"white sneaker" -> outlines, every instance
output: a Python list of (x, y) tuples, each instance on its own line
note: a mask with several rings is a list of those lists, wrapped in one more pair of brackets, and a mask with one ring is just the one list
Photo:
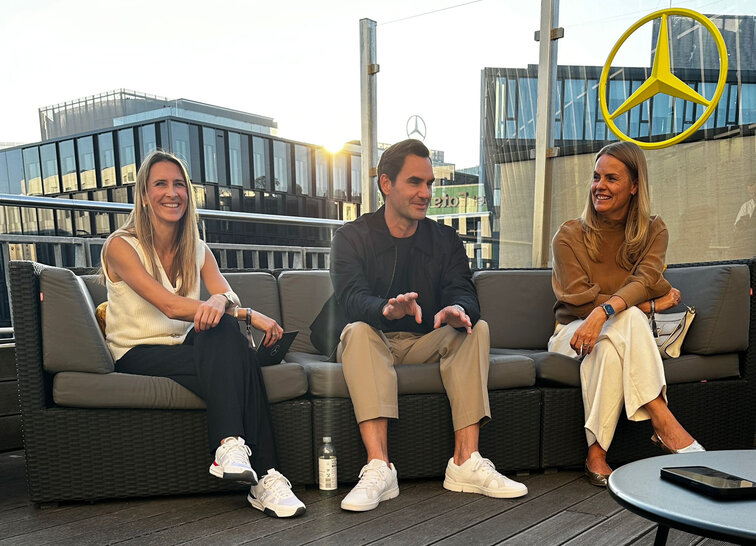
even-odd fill
[(245, 443), (243, 438), (229, 438), (216, 449), (215, 458), (209, 469), (210, 474), (219, 478), (234, 480), (255, 484), (257, 483), (257, 475), (251, 467), (249, 459), (251, 455), (251, 450)]
[(397, 481), (397, 472), (393, 464), (389, 466), (383, 460), (373, 459), (361, 469), (359, 476), (360, 480), (341, 502), (341, 509), (352, 511), (367, 511), (376, 508), (380, 502), (397, 497), (399, 493)]
[(290, 517), (300, 515), (306, 511), (306, 507), (294, 494), (291, 490), (291, 483), (279, 472), (271, 468), (256, 485), (252, 486), (247, 497), (248, 502), (255, 508), (273, 517)]
[(496, 498), (514, 498), (526, 495), (528, 491), (525, 485), (510, 479), (495, 470), (494, 464), (488, 459), (483, 458), (476, 450), (467, 461), (460, 466), (456, 465), (452, 457), (447, 465), (443, 487), (451, 491), (477, 493)]

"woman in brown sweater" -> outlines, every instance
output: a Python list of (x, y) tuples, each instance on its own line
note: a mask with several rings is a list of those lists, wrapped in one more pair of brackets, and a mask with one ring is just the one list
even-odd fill
[(650, 313), (652, 299), (658, 312), (680, 304), (680, 293), (662, 277), (669, 232), (660, 217), (651, 217), (646, 162), (642, 150), (635, 144), (622, 141), (605, 146), (597, 155), (590, 190), (582, 217), (563, 223), (553, 240), (553, 287), (557, 300), (555, 307), (557, 326), (549, 344), (549, 350), (582, 359), (580, 372), (586, 422), (585, 429), (589, 447), (585, 467), (586, 474), (593, 485), (605, 486), (611, 470), (605, 458), (624, 404), (628, 419), (638, 421), (651, 419), (655, 432), (651, 440), (668, 453), (700, 451), (704, 450), (677, 421), (667, 406), (666, 387), (662, 362), (645, 313)]

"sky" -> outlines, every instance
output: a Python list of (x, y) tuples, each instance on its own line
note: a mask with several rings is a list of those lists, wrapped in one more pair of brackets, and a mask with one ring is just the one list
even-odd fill
[[(461, 168), (477, 165), (479, 152), (481, 70), (485, 67), (522, 67), (538, 63), (538, 44), (532, 36), (540, 24), (540, 3), (536, 0), (273, 0), (150, 0), (3, 0), (0, 12), (0, 142), (39, 142), (38, 108), (121, 88), (177, 99), (184, 98), (275, 118), (280, 137), (337, 148), (347, 141), (360, 139), (359, 19), (368, 18), (377, 22), (377, 60), (380, 66), (377, 87), (379, 141), (391, 143), (405, 138), (408, 117), (419, 114), (427, 125), (426, 145), (445, 152), (446, 160)], [(603, 65), (618, 36), (644, 15), (670, 6), (670, 0), (560, 0), (559, 24), (565, 29), (565, 37), (558, 41), (558, 64)], [(705, 13), (754, 14), (755, 0), (695, 0), (671, 3)], [(618, 54), (614, 65), (649, 66), (650, 25), (646, 25)]]

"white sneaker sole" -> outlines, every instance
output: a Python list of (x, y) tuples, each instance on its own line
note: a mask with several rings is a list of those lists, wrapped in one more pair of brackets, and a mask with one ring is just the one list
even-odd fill
[(399, 495), (399, 488), (397, 484), (394, 488), (385, 491), (373, 502), (362, 504), (348, 503), (345, 498), (341, 503), (341, 507), (343, 510), (360, 512), (363, 511), (368, 511), (377, 508), (380, 502), (381, 502), (395, 498)]
[(527, 487), (523, 486), (522, 488), (500, 490), (502, 489), (490, 489), (467, 483), (461, 483), (450, 479), (447, 474), (443, 483), (443, 487), (448, 490), (456, 492), (475, 493), (495, 498), (516, 498), (524, 496), (528, 493)]
[(247, 484), (256, 485), (258, 481), (256, 473), (252, 469), (236, 473), (224, 472), (222, 468), (213, 464), (209, 468), (209, 473), (218, 478), (228, 480), (233, 480)]
[(306, 509), (306, 506), (290, 507), (279, 507), (275, 510), (264, 506), (258, 499), (248, 494), (247, 499), (252, 507), (263, 512), (269, 516), (281, 518), (298, 516), (305, 513)]

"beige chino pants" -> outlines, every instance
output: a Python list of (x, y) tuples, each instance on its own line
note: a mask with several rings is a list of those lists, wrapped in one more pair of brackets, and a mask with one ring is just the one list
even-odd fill
[(473, 424), (487, 422), (490, 418), (487, 384), (489, 365), (490, 339), (488, 325), (484, 320), (478, 320), (470, 335), (447, 325), (424, 335), (407, 332), (382, 332), (363, 322), (350, 323), (343, 329), (337, 355), (338, 359), (343, 365), (343, 370), (358, 423), (375, 418), (398, 418), (398, 394), (395, 364), (417, 364), (439, 362), (442, 382), (450, 401), (454, 431)]
[[(583, 359), (580, 369), (582, 394), (584, 404), (586, 437), (589, 446), (598, 441), (603, 450), (608, 450), (614, 435), (623, 405), (629, 420), (637, 421), (647, 420), (651, 417), (643, 406), (662, 394), (666, 401), (666, 385), (662, 360), (648, 324), (647, 316), (636, 307), (632, 307), (607, 320), (591, 353)], [(559, 324), (549, 342), (548, 350), (576, 358), (576, 353), (570, 346), (571, 339), (583, 320), (576, 320), (566, 325)]]

